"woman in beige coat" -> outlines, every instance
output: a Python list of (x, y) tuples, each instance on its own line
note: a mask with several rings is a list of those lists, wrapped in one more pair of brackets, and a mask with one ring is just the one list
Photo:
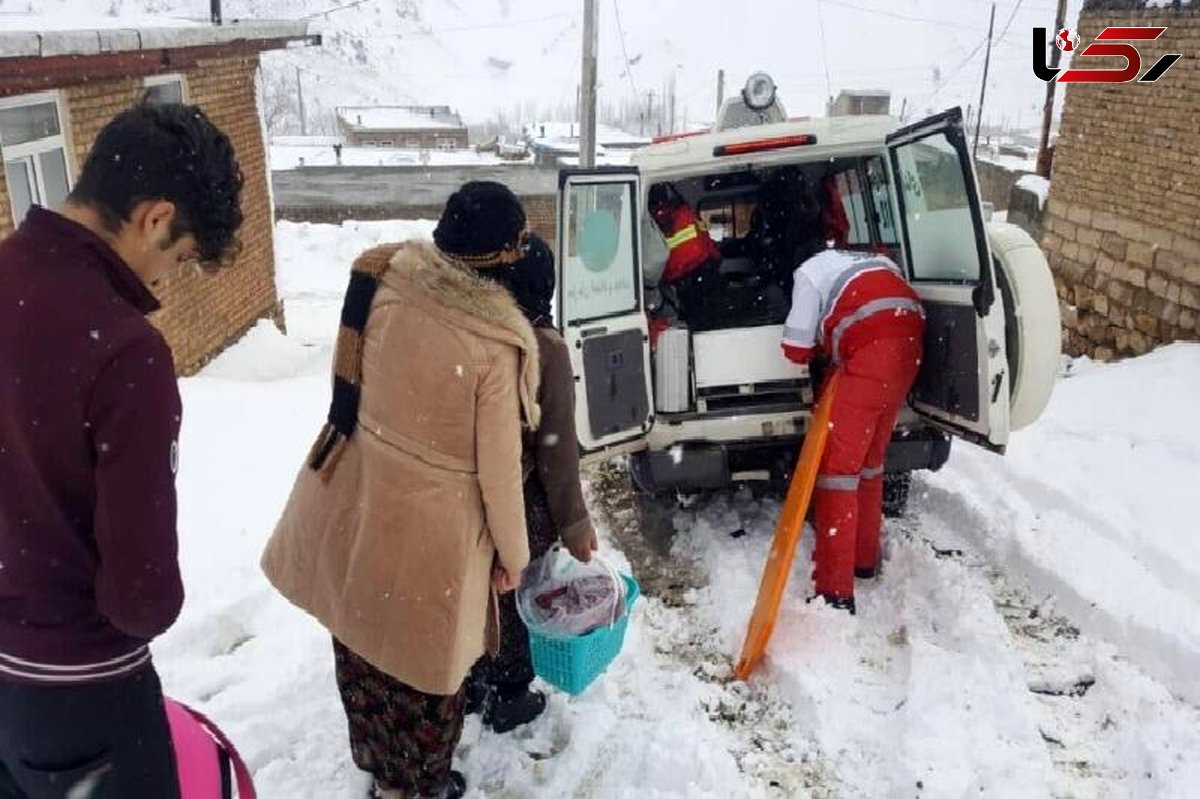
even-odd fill
[(333, 633), (338, 682), (349, 723), (352, 754), (357, 765), (375, 777), (378, 796), (456, 797), (465, 790), (465, 780), (449, 767), (463, 724), (464, 679), (475, 660), (498, 643), (495, 590), (513, 590), (529, 558), (522, 490), (522, 427), (537, 427), (538, 349), (531, 327), (504, 288), (480, 276), (481, 271), (515, 262), (525, 250), (525, 216), (515, 196), (499, 183), (470, 183), (452, 196), (434, 234), (437, 247), (422, 243), (376, 248), (357, 259), (344, 306), (336, 353), (334, 399), (327, 424), (302, 470), (262, 561), (265, 574), (283, 595), (316, 618)]

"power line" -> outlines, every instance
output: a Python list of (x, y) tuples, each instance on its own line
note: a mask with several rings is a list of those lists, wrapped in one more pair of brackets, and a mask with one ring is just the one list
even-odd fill
[(615, 13), (615, 18), (625, 64), (625, 69), (635, 101), (639, 96), (632, 71), (632, 65), (630, 62), (626, 45), (626, 41), (621, 19), (619, 7), (619, 0), (613, 0), (613, 4)]
[(948, 76), (934, 91), (917, 103), (918, 106), (927, 104), (934, 99), (945, 87), (949, 85), (955, 76), (974, 58), (987, 42), (988, 37), (984, 36), (980, 41), (964, 59), (952, 69)]
[(821, 39), (822, 53), (826, 83), (827, 96), (831, 102), (832, 99), (832, 89), (829, 68), (829, 63), (822, 9), (822, 0), (817, 0), (817, 7), (820, 37)]
[(930, 25), (949, 28), (974, 31), (974, 27), (927, 18), (900, 14), (877, 8), (862, 6), (840, 0), (825, 0), (823, 1), (833, 5), (863, 12), (911, 22), (917, 22)]
[(1017, 0), (1017, 1), (1003, 30), (994, 44), (997, 46), (1002, 43), (1023, 3), (1023, 0)]

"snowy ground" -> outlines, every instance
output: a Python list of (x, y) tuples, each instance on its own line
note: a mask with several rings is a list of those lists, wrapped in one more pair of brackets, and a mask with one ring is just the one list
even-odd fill
[[(854, 619), (805, 603), (808, 539), (764, 669), (749, 685), (730, 682), (729, 671), (753, 600), (777, 505), (742, 493), (709, 498), (667, 519), (675, 534), (634, 510), (622, 473), (610, 468), (593, 475), (590, 490), (609, 556), (638, 575), (650, 596), (636, 611), (624, 652), (607, 674), (580, 699), (553, 694), (549, 712), (529, 729), (502, 737), (483, 733), (476, 719), (469, 720), (459, 757), (476, 796), (1104, 796), (1192, 796), (1200, 777), (1200, 526), (1188, 503), (1200, 463), (1200, 428), (1193, 421), (1194, 397), (1200, 394), (1200, 346), (1178, 345), (1121, 366), (1072, 363), (1042, 421), (1015, 437), (1004, 460), (961, 445), (943, 472), (918, 478), (909, 517), (888, 524), (888, 559), (880, 581), (860, 587), (860, 614)], [(182, 557), (189, 597), (180, 623), (154, 647), (168, 692), (197, 705), (224, 726), (247, 757), (263, 797), (361, 797), (361, 782), (349, 758), (327, 633), (272, 592), (256, 567), (259, 555), (328, 401), (327, 367), (347, 268), (356, 253), (379, 241), (429, 234), (429, 223), (350, 223), (341, 228), (280, 223), (276, 238), (289, 336), (264, 323), (197, 377), (184, 381), (185, 420), (180, 474)]]

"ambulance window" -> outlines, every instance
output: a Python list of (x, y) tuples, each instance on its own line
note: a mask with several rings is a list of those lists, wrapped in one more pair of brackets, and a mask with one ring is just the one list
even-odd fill
[(847, 237), (847, 243), (854, 245), (866, 245), (872, 243), (870, 229), (866, 212), (866, 207), (857, 171), (850, 170), (839, 173), (835, 176), (835, 184), (846, 216), (850, 226)]
[(913, 277), (918, 280), (952, 281), (967, 283), (979, 282), (981, 275), (981, 262), (972, 207), (965, 180), (964, 163), (954, 145), (943, 132), (895, 148), (895, 160), (898, 172), (898, 189), (903, 194), (905, 218)]
[(740, 240), (750, 232), (750, 224), (756, 204), (756, 199), (752, 196), (712, 201), (702, 201), (699, 207), (700, 219), (715, 242), (719, 243), (726, 240)]
[(871, 202), (882, 243), (894, 246), (898, 243), (887, 174), (882, 157), (873, 157), (866, 162), (867, 179), (870, 187)]
[(640, 297), (637, 282), (633, 184), (629, 182), (575, 184), (571, 186), (568, 201), (565, 254), (563, 268), (566, 297), (566, 323), (572, 324), (636, 312), (640, 309)]

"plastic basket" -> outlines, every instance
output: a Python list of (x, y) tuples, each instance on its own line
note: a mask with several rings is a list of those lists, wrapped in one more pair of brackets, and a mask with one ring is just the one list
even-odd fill
[(535, 673), (544, 681), (572, 695), (579, 695), (609, 666), (622, 649), (631, 611), (640, 593), (640, 586), (630, 575), (620, 575), (625, 584), (625, 613), (611, 626), (602, 627), (584, 635), (568, 638), (554, 638), (529, 629), (530, 646)]

